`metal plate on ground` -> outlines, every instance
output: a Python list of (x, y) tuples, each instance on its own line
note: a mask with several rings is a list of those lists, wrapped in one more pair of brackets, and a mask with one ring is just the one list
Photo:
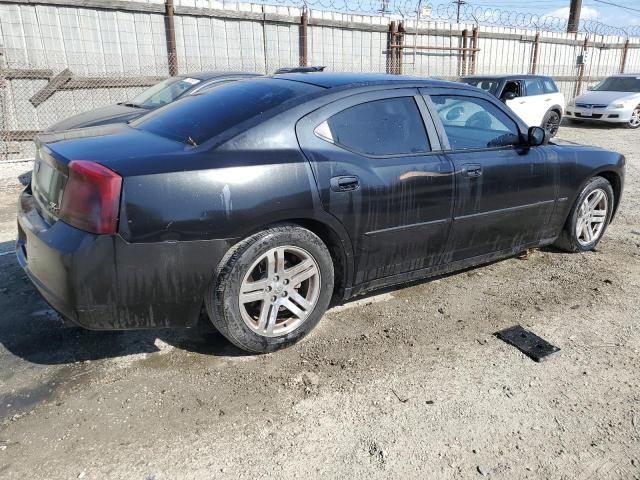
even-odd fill
[(525, 329), (521, 325), (517, 325), (495, 333), (498, 338), (512, 345), (537, 362), (543, 361), (557, 355), (560, 349), (533, 333)]

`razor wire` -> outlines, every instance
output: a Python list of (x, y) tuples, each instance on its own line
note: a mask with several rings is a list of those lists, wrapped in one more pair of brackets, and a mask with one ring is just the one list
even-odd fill
[[(300, 1), (292, 0), (257, 0), (259, 4), (274, 4), (303, 8), (354, 14), (397, 16), (406, 19), (413, 19), (468, 23), (480, 25), (528, 29), (553, 32), (567, 32), (568, 19), (551, 15), (530, 13), (488, 6), (464, 4), (459, 6), (451, 2), (434, 4), (430, 2), (421, 0), (304, 0)], [(612, 35), (626, 37), (640, 37), (640, 26), (615, 26), (591, 19), (580, 20), (578, 32), (600, 35)]]

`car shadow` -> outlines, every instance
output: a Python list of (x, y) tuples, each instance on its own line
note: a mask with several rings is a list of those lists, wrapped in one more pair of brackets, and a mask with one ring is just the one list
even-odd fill
[(34, 364), (55, 365), (121, 357), (135, 354), (159, 352), (168, 346), (191, 352), (209, 356), (234, 357), (250, 355), (231, 344), (209, 324), (208, 319), (202, 318), (199, 326), (195, 328), (121, 331), (91, 331), (66, 324), (46, 303), (35, 289), (18, 264), (13, 253), (13, 242), (0, 242), (0, 337), (0, 344), (12, 354)]
[(561, 122), (561, 126), (580, 129), (591, 130), (610, 130), (617, 129), (624, 130), (623, 124), (618, 124), (603, 122), (584, 120), (586, 121), (580, 121), (570, 120), (565, 117)]

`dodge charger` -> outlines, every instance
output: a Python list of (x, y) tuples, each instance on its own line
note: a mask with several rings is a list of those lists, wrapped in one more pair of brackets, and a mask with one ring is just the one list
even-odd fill
[(195, 326), (204, 311), (214, 326), (231, 342), (249, 352), (269, 352), (298, 341), (317, 325), (332, 300), (339, 302), (369, 291), (470, 267), (513, 255), (526, 249), (552, 244), (571, 253), (589, 251), (597, 245), (617, 210), (623, 189), (625, 160), (621, 154), (593, 147), (550, 141), (543, 127), (528, 127), (493, 95), (465, 84), (390, 75), (291, 73), (234, 82), (200, 95), (189, 95), (130, 123), (42, 134), (36, 139), (37, 153), (32, 180), (19, 198), (17, 259), (41, 294), (65, 318), (89, 330)]

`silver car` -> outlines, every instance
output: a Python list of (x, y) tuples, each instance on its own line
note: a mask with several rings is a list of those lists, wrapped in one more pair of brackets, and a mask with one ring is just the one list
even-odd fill
[(566, 118), (576, 122), (585, 121), (604, 122), (622, 124), (628, 128), (634, 129), (640, 127), (640, 74), (625, 74), (608, 77), (593, 87), (586, 93), (577, 97), (567, 105)]

